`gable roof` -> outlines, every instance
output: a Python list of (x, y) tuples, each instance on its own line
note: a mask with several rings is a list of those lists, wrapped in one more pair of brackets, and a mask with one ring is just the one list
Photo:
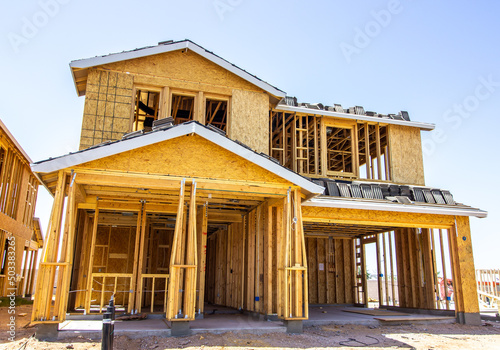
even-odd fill
[(10, 132), (6, 126), (2, 121), (0, 118), (0, 129), (2, 129), (7, 135), (9, 139), (15, 146), (18, 150), (25, 158), (29, 163), (32, 163), (32, 161), (25, 151), (14, 137)]
[(116, 141), (105, 143), (59, 157), (37, 162), (31, 165), (32, 171), (38, 173), (49, 173), (68, 168), (95, 160), (103, 158), (164, 141), (191, 134), (195, 134), (213, 143), (282, 178), (302, 188), (309, 197), (323, 193), (324, 187), (318, 185), (306, 178), (282, 166), (266, 155), (257, 153), (246, 146), (230, 139), (215, 131), (195, 121), (191, 121), (179, 125), (146, 133)]
[(180, 50), (189, 49), (216, 64), (275, 96), (281, 98), (285, 96), (285, 92), (273, 86), (254, 75), (253, 75), (193, 42), (186, 39), (178, 42), (170, 41), (154, 46), (146, 47), (128, 51), (72, 61), (70, 65), (75, 86), (78, 96), (83, 96), (86, 90), (81, 88), (83, 82), (86, 86), (86, 78), (88, 74), (88, 69), (96, 66), (159, 54)]

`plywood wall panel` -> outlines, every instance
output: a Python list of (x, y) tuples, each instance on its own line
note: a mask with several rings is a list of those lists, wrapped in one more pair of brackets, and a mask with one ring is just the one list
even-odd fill
[(389, 125), (388, 130), (390, 157), (390, 170), (393, 182), (406, 184), (421, 185), (425, 185), (423, 162), (422, 147), (420, 129), (412, 127), (396, 125)]
[(144, 78), (149, 78), (151, 83), (158, 86), (160, 79), (168, 79), (171, 83), (165, 86), (171, 86), (174, 82), (185, 88), (195, 88), (194, 90), (208, 91), (213, 92), (218, 87), (226, 87), (258, 91), (263, 91), (256, 86), (203, 57), (192, 51), (186, 50), (180, 50), (172, 52), (154, 55), (125, 61), (106, 64), (101, 67), (104, 69), (122, 72), (127, 72), (131, 75), (135, 75)]
[(232, 139), (240, 141), (258, 152), (269, 153), (269, 97), (266, 93), (241, 90), (232, 90), (231, 111), (228, 136)]
[[(87, 168), (106, 170), (115, 170), (155, 174), (163, 174), (192, 177), (243, 180), (250, 181), (263, 181), (277, 183), (283, 183), (283, 179), (275, 174), (249, 162), (245, 159), (199, 136), (184, 136), (118, 154), (86, 163), (80, 166)], [(211, 155), (210, 162), (207, 162), (207, 154)]]
[(80, 140), (80, 150), (105, 141), (121, 139), (124, 133), (129, 132), (130, 125), (131, 111), (133, 100), (133, 77), (127, 74), (94, 69), (89, 72), (87, 83), (87, 92), (85, 98), (84, 113), (82, 121), (82, 128)]

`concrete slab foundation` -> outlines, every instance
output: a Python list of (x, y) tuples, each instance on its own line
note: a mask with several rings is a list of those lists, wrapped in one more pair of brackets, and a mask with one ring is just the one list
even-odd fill
[(480, 313), (467, 313), (459, 312), (457, 315), (457, 322), (461, 324), (472, 325), (480, 326), (481, 324), (481, 317)]
[(56, 323), (54, 324), (38, 324), (36, 327), (36, 331), (35, 336), (38, 340), (42, 340), (53, 341), (58, 339), (58, 324)]
[(190, 323), (189, 321), (174, 321), (176, 322), (171, 322), (171, 336), (177, 337), (186, 336), (191, 334)]
[(301, 320), (285, 320), (284, 323), (286, 327), (287, 333), (298, 334), (304, 333), (303, 332), (303, 321)]
[[(292, 333), (302, 333), (303, 327), (323, 325), (346, 325), (350, 324), (380, 327), (401, 324), (421, 324), (454, 323), (458, 320), (454, 316), (417, 314), (413, 313), (407, 316), (399, 316), (392, 320), (379, 321), (376, 316), (343, 311), (354, 307), (322, 306), (311, 306), (309, 310), (309, 320), (298, 321), (262, 320), (250, 314), (243, 314), (237, 311), (232, 313), (226, 310), (215, 309), (209, 314), (205, 314), (203, 319), (196, 319), (192, 321), (184, 321), (168, 322), (163, 315), (148, 315), (148, 319), (129, 321), (115, 321), (115, 336), (125, 335), (131, 338), (139, 338), (151, 336), (166, 337), (171, 336), (184, 336), (190, 334), (201, 334), (205, 333), (222, 334), (228, 332), (247, 334)], [(37, 338), (43, 335), (43, 339), (54, 338), (62, 339), (81, 335), (87, 338), (100, 339), (102, 335), (102, 320), (95, 320), (91, 318), (85, 320), (69, 320), (59, 324), (59, 333), (55, 324), (42, 325), (37, 332)], [(479, 314), (462, 314), (461, 319), (468, 324), (478, 323)]]

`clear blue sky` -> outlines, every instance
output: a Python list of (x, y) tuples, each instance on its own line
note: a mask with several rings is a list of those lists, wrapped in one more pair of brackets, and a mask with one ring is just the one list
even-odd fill
[[(84, 100), (76, 95), (68, 64), (72, 60), (153, 45), (160, 41), (188, 38), (305, 102), (339, 103), (346, 107), (357, 105), (382, 113), (396, 113), (401, 110), (408, 110), (412, 120), (435, 123), (440, 132), (424, 132), (423, 137), (427, 150), (425, 156), (426, 185), (452, 190), (456, 200), (489, 211), (488, 219), (471, 219), (476, 268), (500, 268), (500, 222), (499, 215), (500, 187), (497, 183), (500, 171), (500, 158), (494, 149), (500, 128), (498, 112), (500, 108), (500, 20), (500, 3), (489, 1), (308, 1), (203, 0), (199, 1), (126, 1), (27, 0), (2, 2), (0, 14), (0, 117), (34, 161), (77, 150)], [(36, 211), (46, 228), (52, 198), (41, 189)]]

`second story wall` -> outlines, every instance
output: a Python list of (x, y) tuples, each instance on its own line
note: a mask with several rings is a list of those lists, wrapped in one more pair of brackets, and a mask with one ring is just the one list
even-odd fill
[(228, 137), (241, 141), (257, 151), (267, 153), (269, 140), (268, 119), (269, 95), (260, 88), (188, 49), (101, 65), (90, 70), (87, 78), (86, 97), (80, 145), (81, 150), (102, 142), (121, 139), (123, 134), (148, 127), (153, 120), (173, 116), (176, 124), (189, 120), (195, 120), (205, 125), (210, 124), (225, 131)]
[(315, 178), (325, 178), (390, 182), (412, 185), (424, 185), (422, 150), (419, 128), (386, 123), (381, 117), (379, 121), (369, 121), (358, 120), (354, 114), (351, 118), (338, 118), (327, 116), (282, 111), (273, 108), (270, 112), (270, 129), (271, 141), (269, 147), (271, 156), (279, 160), (281, 164), (305, 176)]
[(0, 128), (0, 229), (7, 231), (25, 239), (30, 240), (33, 234), (34, 222), (34, 214), (38, 190), (39, 182), (31, 171), (29, 162), (24, 155), (18, 148), (7, 132)]
[(269, 154), (269, 97), (265, 93), (236, 89), (232, 91), (232, 104), (231, 112), (233, 117), (230, 124), (230, 136), (231, 138), (242, 142), (258, 152)]
[(423, 161), (421, 137), (420, 129), (412, 127), (397, 125), (390, 125), (388, 129), (391, 171), (392, 181), (396, 183), (420, 185), (425, 185)]
[(90, 71), (88, 76), (80, 142), (80, 150), (108, 140), (119, 140), (126, 133), (130, 131), (132, 107), (133, 103), (133, 76), (123, 73), (100, 70), (95, 69)]

